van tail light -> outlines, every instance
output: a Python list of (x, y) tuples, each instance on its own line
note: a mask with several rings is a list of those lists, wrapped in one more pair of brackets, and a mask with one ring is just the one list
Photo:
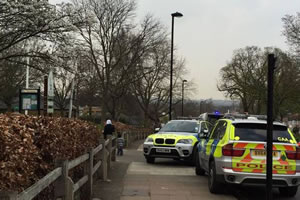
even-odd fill
[(222, 147), (222, 154), (225, 156), (240, 157), (244, 154), (245, 150), (246, 149), (237, 149), (233, 148), (233, 144), (231, 143), (232, 144), (228, 144)]
[(286, 155), (288, 159), (293, 160), (300, 160), (300, 147), (299, 149), (297, 146), (296, 151), (286, 151)]

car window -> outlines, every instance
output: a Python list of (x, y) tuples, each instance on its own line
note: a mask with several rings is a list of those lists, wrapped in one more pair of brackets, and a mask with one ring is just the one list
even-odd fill
[(159, 132), (181, 132), (194, 133), (198, 133), (199, 131), (199, 122), (195, 121), (171, 121), (167, 123)]
[(210, 123), (206, 123), (208, 128), (209, 132), (211, 132), (213, 127)]
[(222, 139), (226, 131), (227, 123), (226, 121), (219, 121), (217, 125), (215, 127), (210, 137), (210, 139)]
[[(244, 123), (243, 123), (238, 123), (240, 124), (233, 124), (235, 128), (235, 136), (236, 140), (255, 141), (266, 141), (267, 139), (267, 124)], [(274, 125), (273, 128), (273, 141), (277, 142), (281, 142), (290, 143), (290, 140), (292, 140), (292, 138), (286, 126)]]
[(205, 122), (202, 122), (201, 125), (201, 131), (199, 132), (203, 133), (205, 129), (208, 130), (207, 126)]

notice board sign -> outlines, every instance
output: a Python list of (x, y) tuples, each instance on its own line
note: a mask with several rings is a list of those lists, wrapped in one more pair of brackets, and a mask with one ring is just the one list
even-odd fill
[(19, 110), (20, 114), (23, 110), (37, 110), (39, 113), (40, 109), (40, 89), (21, 89), (19, 95)]

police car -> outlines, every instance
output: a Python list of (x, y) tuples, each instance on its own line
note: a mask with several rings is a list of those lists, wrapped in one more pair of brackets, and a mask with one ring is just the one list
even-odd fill
[(171, 120), (159, 130), (159, 132), (151, 135), (147, 137), (143, 145), (144, 153), (147, 163), (154, 163), (156, 158), (165, 158), (182, 159), (187, 160), (194, 164), (195, 162), (197, 151), (197, 146), (199, 139), (199, 133), (207, 134), (211, 127), (210, 123), (205, 121), (193, 120)]
[[(246, 185), (266, 185), (266, 141), (267, 137), (266, 130), (267, 123), (266, 120), (259, 119), (259, 116), (246, 117), (229, 115), (222, 119), (218, 120), (213, 129), (208, 135), (203, 134), (198, 145), (198, 153), (196, 157), (196, 166), (195, 171), (197, 175), (201, 175), (208, 174), (208, 184), (210, 192), (215, 193), (219, 193), (223, 183), (239, 184)], [(292, 196), (296, 195), (298, 187), (300, 183), (300, 150), (294, 137), (290, 130), (283, 124), (278, 122), (274, 122), (273, 131), (273, 186), (278, 188), (281, 194), (285, 196)]]

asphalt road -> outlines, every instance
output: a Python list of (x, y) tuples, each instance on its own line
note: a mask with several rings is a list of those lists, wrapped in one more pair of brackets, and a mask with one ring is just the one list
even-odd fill
[[(141, 141), (134, 144), (124, 152), (124, 156), (117, 157), (117, 162), (114, 163), (109, 175), (111, 182), (105, 182), (99, 181), (94, 184), (94, 196), (103, 200), (165, 200), (169, 199), (172, 200), (181, 199), (179, 200), (210, 199), (215, 200), (220, 199), (225, 200), (229, 199), (250, 200), (256, 200), (265, 199), (265, 190), (261, 187), (242, 187), (231, 185), (225, 185), (222, 194), (216, 195), (210, 193), (207, 184), (207, 176), (196, 176), (194, 172), (194, 168), (182, 161), (177, 161), (170, 159), (157, 159), (155, 164), (147, 164), (143, 156), (142, 150), (140, 147)], [(273, 193), (274, 199), (279, 200), (300, 200), (300, 189), (294, 198), (287, 198), (280, 196), (278, 190), (274, 188)]]

